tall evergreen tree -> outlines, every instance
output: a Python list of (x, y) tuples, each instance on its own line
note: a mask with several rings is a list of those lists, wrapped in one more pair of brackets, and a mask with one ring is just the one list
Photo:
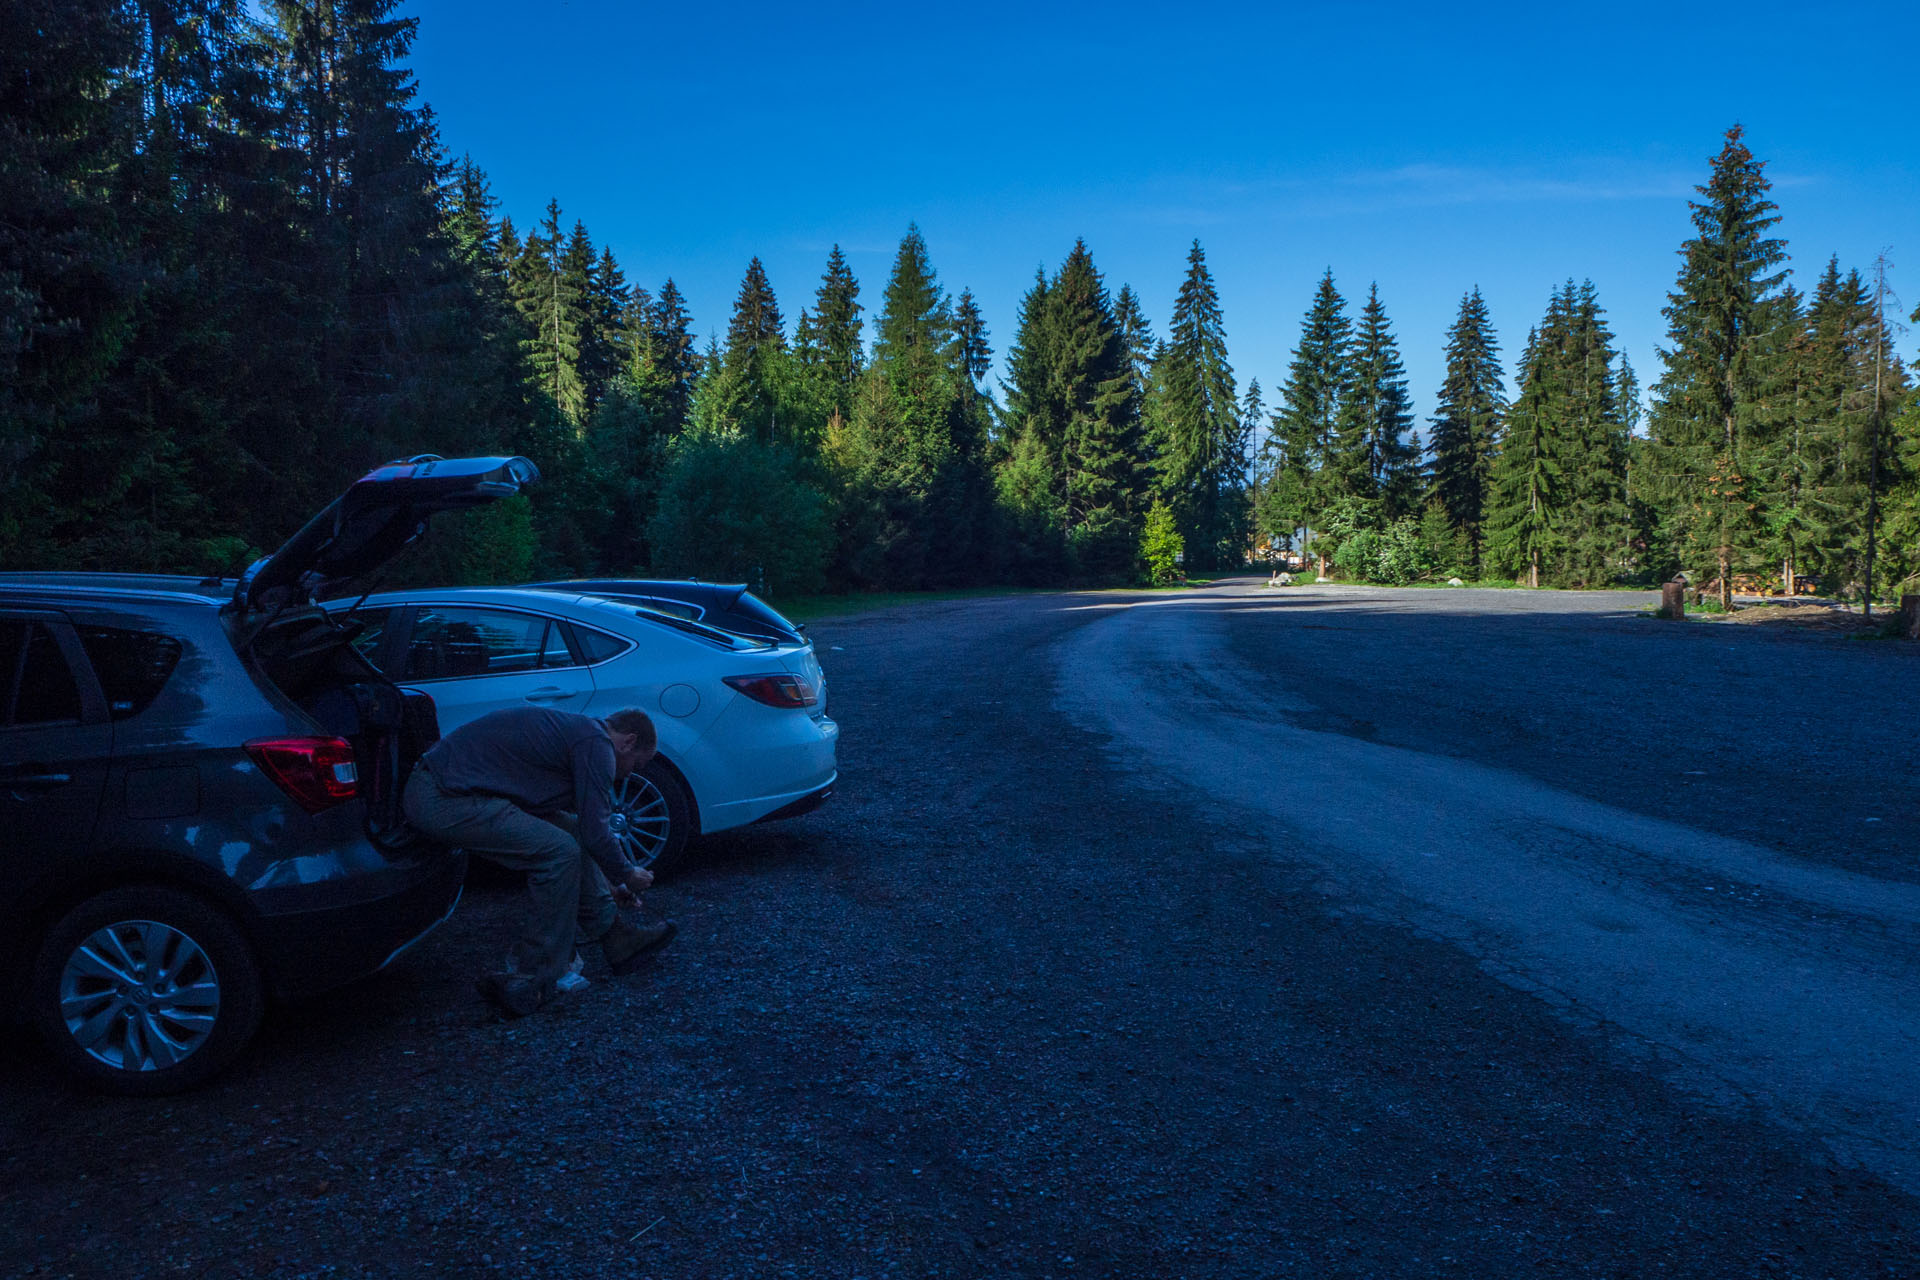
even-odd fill
[(763, 444), (793, 443), (793, 424), (783, 420), (782, 389), (787, 376), (784, 322), (761, 261), (755, 256), (748, 265), (731, 316), (724, 356), (716, 377), (700, 386), (700, 419), (707, 424), (740, 431)]
[(693, 394), (703, 366), (692, 332), (692, 320), (676, 283), (670, 276), (644, 311), (644, 344), (636, 346), (633, 367), (636, 375), (657, 385), (661, 399), (661, 431), (671, 439), (685, 431), (691, 417)]
[(1521, 395), (1509, 411), (1509, 432), (1496, 465), (1488, 522), (1499, 529), (1494, 558), (1505, 571), (1525, 574), (1529, 584), (1603, 585), (1624, 574), (1633, 525), (1627, 499), (1629, 428), (1620, 407), (1611, 337), (1593, 285), (1568, 283), (1553, 292), (1544, 318), (1532, 333), (1520, 373)]
[[(624, 274), (610, 247), (603, 246), (585, 279), (584, 301), (587, 325), (583, 340), (581, 374), (589, 406), (598, 406), (624, 368), (629, 343), (627, 332), (631, 291)], [(585, 226), (578, 226), (579, 233), (584, 237)]]
[(1446, 515), (1450, 527), (1465, 535), (1471, 560), (1478, 561), (1483, 540), (1482, 527), (1495, 448), (1503, 426), (1507, 403), (1503, 374), (1498, 361), (1498, 345), (1487, 307), (1477, 286), (1463, 297), (1456, 318), (1447, 333), (1445, 373), (1431, 427), (1429, 488)]
[(1350, 380), (1339, 406), (1334, 454), (1328, 461), (1340, 489), (1351, 496), (1380, 500), (1382, 516), (1391, 521), (1412, 513), (1415, 505), (1417, 443), (1410, 436), (1413, 421), (1403, 363), (1376, 285), (1371, 287), (1350, 347)]
[(1632, 526), (1626, 491), (1629, 430), (1619, 404), (1611, 334), (1591, 280), (1576, 288), (1569, 280), (1564, 294), (1565, 329), (1555, 335), (1559, 399), (1556, 429), (1568, 489), (1567, 516), (1562, 525), (1566, 558), (1557, 575), (1575, 586), (1605, 586), (1627, 571), (1623, 552)]
[(1138, 538), (1136, 455), (1139, 406), (1132, 392), (1131, 368), (1104, 283), (1083, 241), (1078, 241), (1047, 289), (1045, 320), (1049, 335), (1045, 391), (1049, 416), (1058, 424), (1061, 523), (1074, 564), (1080, 573), (1105, 580), (1129, 575)]
[(1150, 414), (1159, 492), (1176, 514), (1186, 544), (1189, 568), (1205, 570), (1238, 563), (1244, 547), (1247, 460), (1233, 373), (1227, 358), (1224, 326), (1217, 291), (1197, 238), (1188, 255), (1188, 272), (1177, 295), (1166, 348), (1156, 363), (1156, 384)]
[(1801, 293), (1788, 284), (1768, 305), (1769, 319), (1756, 356), (1755, 456), (1758, 474), (1755, 489), (1765, 513), (1766, 546), (1771, 563), (1778, 566), (1783, 592), (1795, 595), (1800, 577), (1813, 572), (1811, 562), (1839, 515), (1829, 498), (1825, 475), (1836, 457), (1833, 444), (1816, 416), (1810, 382), (1812, 341), (1806, 305)]
[(1557, 528), (1564, 495), (1564, 477), (1552, 425), (1551, 388), (1537, 330), (1530, 333), (1518, 365), (1519, 395), (1511, 406), (1491, 477), (1491, 499), (1486, 516), (1486, 548), (1489, 559), (1499, 568), (1524, 575), (1529, 587), (1539, 587), (1543, 568), (1563, 544)]
[(854, 581), (898, 587), (964, 580), (979, 571), (986, 512), (985, 442), (955, 337), (952, 312), (917, 226), (910, 226), (896, 256), (877, 323), (870, 372), (862, 382), (840, 461), (851, 471), (855, 494), (843, 533), (843, 569)]
[(1786, 273), (1777, 269), (1786, 257), (1784, 242), (1766, 234), (1780, 220), (1763, 169), (1744, 143), (1741, 126), (1731, 127), (1698, 201), (1689, 202), (1696, 235), (1682, 245), (1683, 264), (1666, 308), (1669, 346), (1660, 350), (1665, 372), (1657, 385), (1651, 425), (1665, 475), (1672, 543), (1685, 557), (1708, 560), (1717, 572), (1722, 607), (1731, 607), (1732, 574), (1760, 552), (1761, 532), (1747, 455), (1755, 400), (1752, 356), (1756, 339), (1764, 329), (1764, 304)]
[(862, 305), (859, 301), (860, 287), (837, 243), (832, 249), (816, 297), (814, 316), (818, 340), (834, 392), (835, 407), (843, 417), (850, 412), (855, 385), (864, 367)]
[[(1329, 269), (1323, 276), (1303, 321), (1301, 339), (1295, 349), (1272, 422), (1273, 455), (1268, 484), (1275, 494), (1275, 514), (1266, 519), (1270, 527), (1315, 529), (1344, 491), (1337, 482), (1338, 427), (1341, 407), (1352, 380), (1352, 324)], [(1320, 556), (1320, 573), (1326, 573), (1325, 555)]]
[(955, 331), (961, 362), (972, 385), (982, 383), (991, 368), (991, 349), (988, 342), (989, 330), (977, 302), (969, 289), (963, 289), (955, 307)]
[(545, 394), (566, 419), (577, 427), (583, 423), (587, 407), (585, 385), (580, 372), (582, 333), (585, 326), (585, 300), (566, 268), (566, 241), (561, 230), (558, 199), (550, 200), (540, 227), (525, 238), (519, 260), (509, 269), (513, 301), (527, 328), (522, 347), (531, 384)]

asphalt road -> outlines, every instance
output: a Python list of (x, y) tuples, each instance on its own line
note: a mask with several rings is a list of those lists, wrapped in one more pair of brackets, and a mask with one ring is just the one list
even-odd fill
[(1920, 1277), (1914, 1088), (1914, 714), (1920, 659), (1903, 644), (1778, 637), (1762, 629), (1652, 622), (1634, 596), (1267, 588), (1251, 583), (1176, 594), (1026, 596), (929, 605), (813, 625), (842, 726), (843, 790), (814, 816), (708, 839), (698, 864), (648, 897), (683, 933), (655, 965), (623, 980), (590, 966), (588, 990), (519, 1024), (497, 1023), (469, 988), (503, 943), (518, 902), (509, 888), (479, 886), (449, 925), (380, 979), (277, 1014), (233, 1073), (191, 1097), (141, 1103), (69, 1094), (17, 1040), (0, 1048), (0, 1275), (385, 1276), (1695, 1276)]

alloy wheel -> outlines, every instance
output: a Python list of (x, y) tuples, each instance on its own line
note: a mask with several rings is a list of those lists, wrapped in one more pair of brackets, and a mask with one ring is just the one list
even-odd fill
[(642, 772), (635, 772), (618, 782), (613, 792), (612, 832), (629, 859), (638, 866), (651, 867), (668, 845), (672, 832), (671, 815), (667, 799), (658, 786)]
[(205, 950), (189, 935), (167, 924), (149, 920), (123, 920), (97, 929), (69, 954), (59, 976), (59, 1014), (75, 1044), (100, 1063), (119, 1071), (156, 1071), (173, 1067), (200, 1049), (214, 1032), (221, 1004), (220, 980)]

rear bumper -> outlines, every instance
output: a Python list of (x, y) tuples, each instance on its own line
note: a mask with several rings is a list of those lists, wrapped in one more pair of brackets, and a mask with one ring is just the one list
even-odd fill
[(833, 792), (837, 779), (837, 771), (829, 769), (824, 778), (809, 779), (806, 787), (715, 806), (701, 810), (701, 832), (712, 833), (756, 823), (796, 816), (819, 806)]
[(756, 819), (755, 822), (760, 823), (783, 820), (804, 815), (820, 807), (834, 792), (834, 785), (830, 784), (817, 790)]
[(390, 867), (377, 893), (346, 905), (278, 913), (260, 917), (257, 939), (276, 995), (287, 998), (310, 995), (365, 977), (385, 967), (447, 919), (461, 896), (468, 862), (464, 852), (435, 850)]

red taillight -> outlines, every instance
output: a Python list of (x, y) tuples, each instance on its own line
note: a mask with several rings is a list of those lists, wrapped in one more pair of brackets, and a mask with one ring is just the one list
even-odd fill
[(352, 747), (346, 740), (333, 737), (258, 738), (243, 745), (260, 769), (309, 813), (316, 813), (350, 799), (357, 795), (357, 774)]
[(817, 695), (811, 684), (801, 677), (783, 674), (732, 676), (722, 678), (725, 684), (763, 704), (782, 709), (811, 707), (817, 700)]

